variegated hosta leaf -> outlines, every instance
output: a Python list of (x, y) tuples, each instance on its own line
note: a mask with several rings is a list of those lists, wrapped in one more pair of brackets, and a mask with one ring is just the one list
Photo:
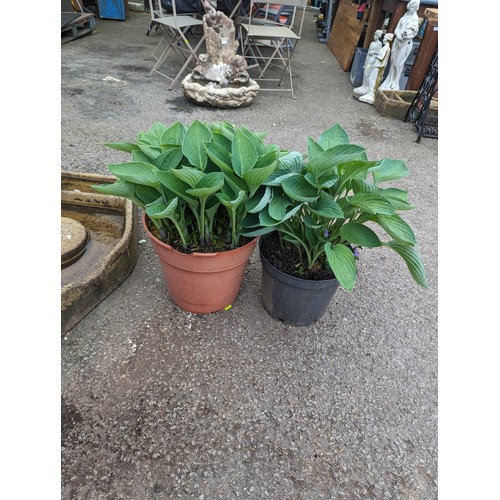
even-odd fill
[(368, 193), (360, 192), (348, 198), (349, 204), (356, 207), (373, 214), (380, 214), (391, 215), (395, 213), (395, 209), (389, 200), (379, 194), (373, 193)]
[(246, 137), (244, 133), (239, 130), (235, 133), (232, 145), (232, 161), (234, 170), (238, 176), (243, 177), (243, 173), (250, 171), (255, 165), (259, 157), (259, 156), (252, 142)]
[(404, 260), (414, 280), (420, 285), (425, 288), (429, 288), (426, 278), (424, 268), (419, 254), (413, 246), (406, 245), (395, 241), (390, 241), (382, 244), (397, 252)]
[(322, 133), (319, 137), (318, 142), (321, 147), (325, 150), (343, 144), (349, 144), (349, 138), (347, 134), (343, 128), (337, 123), (332, 127)]
[(378, 214), (374, 219), (392, 238), (414, 245), (416, 244), (416, 238), (410, 226), (398, 215), (386, 215)]
[(172, 125), (166, 129), (160, 138), (160, 145), (174, 145), (181, 146), (182, 144), (185, 133), (185, 127), (179, 122), (177, 122)]
[(352, 291), (356, 280), (356, 262), (352, 251), (347, 246), (340, 244), (332, 245), (331, 242), (327, 242), (324, 247), (326, 256), (329, 264), (337, 280), (339, 281), (340, 285), (348, 291)]
[(203, 124), (196, 119), (189, 127), (186, 132), (182, 144), (182, 151), (192, 166), (204, 171), (207, 165), (208, 159), (204, 144), (205, 141), (210, 141), (212, 137), (211, 131)]
[(377, 166), (371, 168), (370, 170), (373, 174), (374, 182), (379, 183), (392, 180), (397, 180), (403, 178), (407, 176), (409, 172), (403, 161), (399, 160), (385, 159), (378, 162)]
[(121, 180), (131, 182), (135, 184), (140, 184), (154, 187), (159, 189), (159, 183), (157, 178), (157, 174), (159, 171), (155, 166), (149, 163), (141, 162), (129, 162), (125, 163), (113, 163), (108, 165), (109, 170), (117, 177)]
[(318, 190), (309, 184), (305, 179), (303, 175), (296, 174), (286, 178), (281, 184), (286, 194), (293, 200), (313, 203), (318, 199), (319, 195)]
[(362, 224), (351, 222), (343, 225), (340, 230), (340, 235), (349, 242), (362, 247), (373, 248), (381, 246), (382, 244), (376, 233), (368, 227)]

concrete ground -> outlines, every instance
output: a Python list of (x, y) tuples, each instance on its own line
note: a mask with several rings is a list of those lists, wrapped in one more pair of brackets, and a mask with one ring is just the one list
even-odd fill
[(372, 106), (353, 100), (351, 82), (327, 46), (318, 42), (313, 12), (307, 14), (305, 32), (293, 60), (297, 101), (287, 93), (261, 92), (249, 108), (230, 110), (198, 107), (186, 101), (179, 87), (167, 92), (168, 82), (161, 76), (146, 77), (154, 62), (150, 54), (160, 35), (146, 36), (150, 14), (133, 12), (125, 22), (98, 19), (94, 33), (62, 45), (62, 171), (108, 174), (107, 163), (124, 160), (127, 156), (99, 145), (105, 141), (128, 141), (155, 122), (228, 120), (253, 130), (268, 131), (268, 141), (305, 152), (307, 135), (314, 137), (338, 121), (347, 131), (352, 142), (366, 146), (369, 158), (403, 158), (411, 174), (397, 185), (410, 191), (410, 201), (417, 207), (405, 217), (416, 233), (430, 286), (427, 291), (415, 285), (403, 262), (386, 249), (363, 250), (355, 292), (337, 291), (324, 317), (311, 327), (290, 327), (269, 317), (260, 302), (260, 264), (256, 252), (251, 258), (238, 299), (228, 311), (202, 316), (181, 311), (169, 300), (157, 259), (149, 243), (140, 243), (138, 262), (130, 277), (62, 338), (62, 498), (99, 500), (208, 499), (387, 499), (424, 500), (437, 498), (437, 218), (438, 140), (426, 138), (416, 144), (417, 131), (412, 124), (381, 116)]

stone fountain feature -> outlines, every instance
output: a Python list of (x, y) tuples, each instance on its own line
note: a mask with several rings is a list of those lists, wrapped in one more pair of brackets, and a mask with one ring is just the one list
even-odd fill
[(234, 22), (222, 12), (216, 10), (216, 0), (202, 0), (206, 13), (203, 17), (203, 23), (206, 47), (206, 53), (199, 56), (199, 63), (190, 74), (185, 77), (181, 84), (185, 95), (188, 99), (197, 104), (223, 108), (235, 108), (249, 105), (257, 95), (260, 86), (248, 76), (246, 60), (241, 55), (237, 55), (239, 43), (236, 39)]

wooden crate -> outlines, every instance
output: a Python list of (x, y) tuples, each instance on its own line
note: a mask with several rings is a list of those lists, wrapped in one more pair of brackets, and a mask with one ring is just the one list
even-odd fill
[[(396, 91), (390, 90), (388, 91), (378, 91), (376, 95), (374, 105), (378, 112), (383, 116), (395, 118), (401, 120), (403, 120), (411, 104), (417, 93), (417, 91), (410, 91), (402, 90)], [(438, 104), (437, 100), (433, 98), (430, 105), (428, 115), (438, 115)]]
[(87, 34), (92, 32), (95, 27), (95, 18), (94, 14), (90, 13), (86, 13), (78, 15), (78, 17), (71, 21), (66, 26), (61, 29), (61, 43), (63, 44), (73, 40)]

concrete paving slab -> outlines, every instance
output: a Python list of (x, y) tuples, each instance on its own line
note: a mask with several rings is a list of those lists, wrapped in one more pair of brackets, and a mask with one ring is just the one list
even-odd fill
[(131, 12), (126, 22), (97, 19), (93, 33), (62, 46), (62, 171), (109, 174), (106, 163), (125, 160), (127, 156), (99, 145), (105, 141), (129, 140), (156, 121), (228, 120), (255, 130), (268, 131), (268, 141), (305, 152), (307, 135), (314, 137), (337, 121), (345, 128), (353, 142), (366, 146), (370, 158), (390, 157), (405, 160), (411, 174), (398, 185), (409, 190), (414, 209), (406, 218), (415, 231), (431, 288), (426, 291), (414, 284), (402, 260), (383, 249), (363, 250), (355, 292), (337, 291), (324, 318), (311, 327), (290, 327), (269, 317), (260, 301), (260, 265), (256, 251), (252, 257), (238, 298), (228, 311), (202, 316), (183, 312), (169, 300), (156, 258), (139, 225), (139, 256), (132, 274), (63, 338), (61, 347), (62, 399), (62, 499), (147, 499), (385, 499), (424, 500), (437, 498), (437, 234), (438, 140), (425, 138), (417, 145), (415, 125), (379, 115), (375, 108), (352, 98), (350, 80), (326, 45), (318, 42), (313, 11), (307, 14), (305, 32), (293, 60), (297, 101), (287, 93), (261, 92), (247, 109), (200, 108), (186, 101), (180, 88), (167, 92), (168, 82), (162, 76), (146, 77), (154, 63), (150, 53), (159, 39), (157, 31), (146, 37), (150, 17), (147, 13)]

